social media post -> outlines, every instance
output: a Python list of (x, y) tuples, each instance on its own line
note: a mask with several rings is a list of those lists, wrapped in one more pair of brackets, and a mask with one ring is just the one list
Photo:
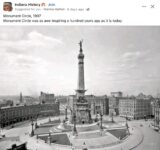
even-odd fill
[(1, 11), (0, 20), (0, 25), (58, 25), (159, 25), (160, 23), (159, 17), (160, 11), (160, 2), (153, 0), (143, 0), (137, 1), (139, 0), (131, 1), (123, 0), (119, 1), (113, 0), (114, 1), (106, 0), (108, 1), (103, 0), (100, 2), (97, 0), (90, 1), (90, 0), (85, 1), (83, 0), (79, 2), (71, 0), (66, 1), (64, 0), (46, 1), (42, 0), (26, 1), (23, 0), (19, 1), (12, 0), (8, 1), (0, 1), (0, 13)]
[(30, 150), (87, 150), (91, 149), (98, 150), (129, 150), (133, 149), (138, 150), (160, 150), (160, 81), (160, 67), (159, 63), (160, 57), (160, 0), (154, 0), (61, 0), (0, 0), (0, 150), (9, 150), (13, 149)]

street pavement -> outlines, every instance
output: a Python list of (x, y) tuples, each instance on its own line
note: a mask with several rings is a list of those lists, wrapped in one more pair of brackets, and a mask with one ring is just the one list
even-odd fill
[[(124, 143), (109, 147), (103, 148), (99, 148), (99, 150), (128, 150), (131, 145), (131, 144), (135, 145), (136, 142), (139, 145), (133, 149), (136, 150), (160, 150), (160, 133), (155, 131), (151, 126), (151, 120), (147, 121), (143, 120), (135, 120), (131, 121), (128, 121), (128, 124), (130, 128), (130, 131), (135, 133), (137, 135), (133, 137), (130, 136), (127, 140), (129, 141)], [(3, 132), (5, 133), (6, 137), (14, 137), (18, 136), (20, 137), (20, 141), (23, 142), (27, 141), (28, 143), (29, 149), (36, 150), (46, 150), (63, 149), (61, 150), (69, 149), (69, 147), (59, 147), (57, 144), (56, 146), (52, 145), (52, 146), (48, 144), (41, 140), (37, 140), (36, 137), (30, 137), (31, 129), (31, 122), (27, 122), (27, 123), (21, 125), (17, 127), (15, 127), (11, 129), (4, 129)], [(2, 141), (0, 141), (0, 150), (6, 149), (7, 141), (6, 142)], [(120, 122), (125, 121), (125, 119), (123, 118), (118, 117), (114, 117), (114, 120)], [(48, 118), (46, 118), (44, 119), (38, 120), (38, 124), (48, 122)], [(59, 119), (59, 117), (50, 118), (53, 120), (54, 119)], [(104, 116), (104, 119), (108, 119), (108, 117)], [(8, 141), (8, 147), (10, 143)], [(61, 120), (63, 117), (64, 116), (61, 116)], [(139, 137), (142, 137), (143, 134), (143, 139)], [(132, 130), (133, 127), (133, 132)]]
[(150, 124), (151, 124), (151, 121), (145, 121), (139, 120), (141, 121), (133, 122), (132, 121), (132, 125), (139, 126), (140, 126), (141, 123), (144, 126), (140, 127), (140, 128), (144, 136), (143, 142), (137, 147), (136, 146), (135, 150), (160, 150), (160, 133), (156, 131), (152, 128)]

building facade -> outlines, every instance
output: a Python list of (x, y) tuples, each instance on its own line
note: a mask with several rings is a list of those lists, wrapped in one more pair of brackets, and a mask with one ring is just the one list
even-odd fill
[(138, 119), (150, 117), (152, 112), (150, 111), (152, 111), (151, 106), (151, 100), (149, 99), (141, 99), (134, 97), (125, 97), (127, 98), (123, 98), (119, 99), (119, 115), (123, 117), (126, 117), (132, 119)]
[(39, 98), (41, 103), (55, 103), (56, 99), (54, 94), (51, 94), (42, 92), (41, 91), (40, 96)]
[(111, 92), (111, 96), (114, 97), (123, 97), (123, 93), (120, 91), (116, 92)]
[(123, 93), (120, 91), (116, 92), (111, 92), (111, 96), (109, 98), (109, 114), (112, 115), (119, 115), (119, 99), (123, 97)]
[(3, 107), (9, 106), (13, 106), (13, 101), (11, 100), (2, 100), (4, 101), (0, 102), (0, 108)]
[[(87, 99), (89, 106), (91, 110), (91, 116), (98, 114), (108, 115), (109, 113), (109, 100), (107, 96), (98, 96), (90, 95), (86, 95), (85, 98)], [(76, 104), (76, 95), (70, 95), (68, 99), (67, 104), (68, 109), (72, 111), (74, 108)]]
[(33, 118), (35, 119), (39, 116), (54, 116), (59, 115), (59, 104), (55, 104), (57, 103), (53, 104), (41, 104), (27, 105), (23, 105), (8, 107), (4, 107), (0, 108), (0, 121), (1, 127), (3, 127), (19, 122), (26, 120), (33, 119)]
[(112, 115), (119, 115), (119, 99), (123, 97), (123, 93), (119, 91), (120, 92), (111, 92), (111, 96), (109, 98), (109, 114)]
[(119, 115), (119, 97), (109, 97), (109, 114), (113, 113), (113, 115)]
[(110, 114), (109, 113), (109, 100), (107, 96), (106, 95), (104, 96), (98, 96), (90, 95), (86, 95), (86, 99), (87, 99), (90, 105), (91, 111), (91, 115), (101, 114), (106, 115)]
[(154, 103), (156, 104), (154, 108), (154, 117), (155, 115), (154, 120), (154, 126), (158, 128), (160, 131), (160, 100), (158, 100)]
[(37, 97), (37, 99), (33, 97), (29, 96), (23, 96), (23, 104), (29, 105), (38, 104), (39, 103), (39, 99)]

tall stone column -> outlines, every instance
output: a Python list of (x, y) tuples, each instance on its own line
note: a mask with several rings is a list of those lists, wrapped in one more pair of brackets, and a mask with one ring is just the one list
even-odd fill
[(82, 42), (81, 40), (79, 44), (80, 46), (80, 50), (78, 56), (78, 83), (77, 87), (76, 94), (77, 95), (75, 108), (76, 116), (76, 123), (80, 124), (91, 123), (91, 119), (90, 110), (88, 102), (85, 98), (85, 92), (86, 92), (85, 88), (84, 71), (84, 56), (82, 48)]
[(84, 63), (83, 59), (84, 61), (84, 56), (82, 48), (82, 41), (80, 41), (79, 46), (80, 44), (80, 49), (78, 57), (78, 83), (76, 93), (77, 91), (77, 98), (82, 97), (85, 95), (85, 90), (86, 92), (85, 87), (84, 72)]

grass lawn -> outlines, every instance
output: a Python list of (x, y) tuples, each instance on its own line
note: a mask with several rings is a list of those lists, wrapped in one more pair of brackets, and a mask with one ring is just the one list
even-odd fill
[(121, 139), (125, 138), (128, 134), (127, 130), (125, 129), (115, 129), (117, 130), (113, 129), (115, 130), (109, 130), (107, 131), (116, 137), (121, 140)]
[[(51, 143), (59, 144), (64, 145), (70, 145), (71, 144), (69, 140), (67, 135), (65, 134), (58, 134), (54, 135), (51, 135)], [(45, 141), (49, 140), (48, 139), (48, 136), (39, 136), (39, 138)]]

